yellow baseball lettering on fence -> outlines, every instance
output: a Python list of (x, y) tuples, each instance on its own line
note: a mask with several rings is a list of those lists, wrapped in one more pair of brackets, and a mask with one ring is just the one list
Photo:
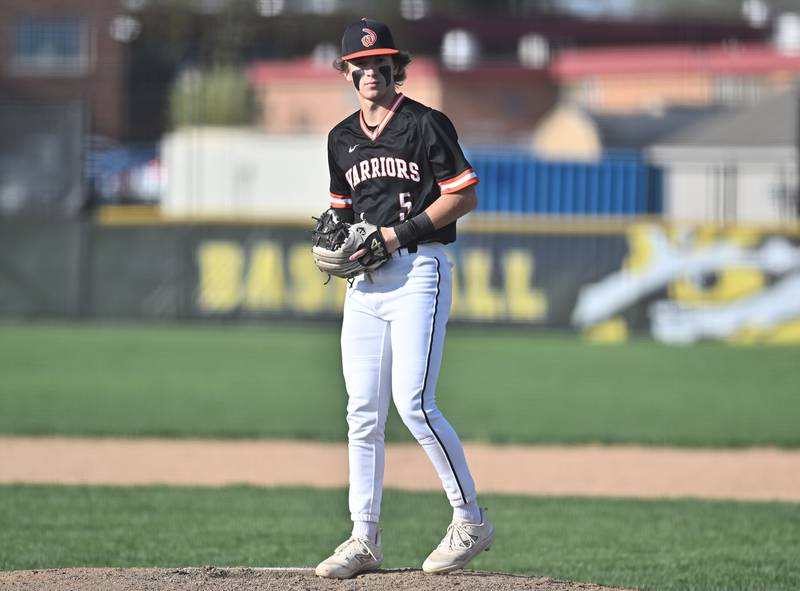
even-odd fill
[(346, 293), (347, 284), (346, 280), (338, 277), (332, 277), (330, 282), (327, 286), (327, 288), (332, 295), (333, 299), (333, 310), (339, 311), (343, 309)]
[(627, 232), (627, 236), (629, 251), (621, 266), (633, 274), (641, 273), (648, 269), (651, 265), (654, 257), (649, 225), (638, 224), (631, 227)]
[(546, 317), (548, 306), (547, 298), (541, 290), (534, 289), (531, 284), (533, 280), (535, 262), (532, 254), (529, 250), (514, 249), (505, 253), (503, 257), (504, 283), (506, 296), (508, 315), (513, 320), (539, 320)]
[(211, 312), (228, 312), (234, 310), (240, 303), (242, 296), (242, 281), (245, 256), (242, 248), (237, 242), (221, 241), (209, 241), (200, 245), (198, 254), (199, 276), (198, 304), (201, 309)]
[[(700, 285), (696, 279), (683, 278), (670, 285), (669, 294), (672, 299), (688, 304), (697, 305), (719, 304), (729, 302), (761, 292), (766, 284), (766, 276), (760, 269), (752, 267), (728, 267), (717, 272), (712, 283), (708, 285)], [(721, 230), (715, 227), (703, 227), (695, 234), (693, 248), (700, 249), (710, 246), (718, 242), (726, 240), (743, 247), (755, 247), (761, 239), (761, 235), (751, 229), (735, 228)]]
[[(313, 265), (307, 245), (298, 243), (285, 247), (278, 241), (262, 241), (254, 245), (249, 257), (241, 244), (227, 241), (207, 241), (198, 246), (199, 283), (198, 296), (199, 308), (210, 313), (232, 312), (240, 307), (255, 312), (280, 312), (290, 310), (303, 314), (312, 314), (330, 311), (336, 313), (342, 310), (346, 289), (345, 280), (334, 278), (325, 286), (326, 277)], [(547, 315), (548, 303), (545, 294), (533, 286), (535, 264), (532, 253), (526, 250), (510, 250), (501, 256), (502, 281), (500, 289), (492, 285), (493, 263), (492, 253), (489, 249), (476, 248), (464, 251), (461, 263), (453, 269), (453, 292), (452, 317), (479, 320), (497, 320), (508, 319), (534, 321), (543, 319)]]
[(257, 243), (251, 254), (250, 266), (245, 288), (245, 308), (252, 310), (277, 311), (285, 308), (286, 289), (284, 276), (283, 255), (283, 250), (279, 243), (268, 241)]
[(682, 279), (675, 282), (669, 288), (670, 298), (684, 303), (696, 305), (724, 303), (761, 292), (767, 280), (759, 269), (737, 268), (729, 268), (716, 273), (714, 282), (707, 286), (701, 285), (690, 279)]
[(335, 277), (331, 277), (329, 282), (326, 275), (315, 266), (310, 254), (309, 246), (305, 244), (294, 244), (289, 249), (288, 267), (291, 280), (289, 306), (296, 311), (310, 314), (328, 310), (335, 311), (340, 311), (343, 307), (346, 288), (345, 280)]
[(776, 328), (765, 335), (764, 342), (769, 344), (796, 345), (800, 344), (800, 320), (790, 320), (780, 324)]
[(463, 297), (460, 293), (458, 316), (482, 320), (494, 320), (502, 317), (504, 310), (504, 299), (491, 284), (491, 274), (492, 268), (491, 253), (484, 249), (471, 249), (464, 252), (463, 263), (463, 275), (464, 282)]
[(305, 313), (312, 313), (322, 311), (326, 306), (330, 297), (329, 286), (324, 285), (325, 276), (316, 268), (310, 255), (310, 250), (308, 246), (303, 244), (294, 244), (289, 251), (289, 273), (291, 280), (291, 294), (290, 302), (293, 309)]
[(454, 318), (459, 316), (461, 299), (460, 301), (460, 269), (458, 264), (454, 264), (452, 267), (452, 281), (451, 300), (450, 317)]

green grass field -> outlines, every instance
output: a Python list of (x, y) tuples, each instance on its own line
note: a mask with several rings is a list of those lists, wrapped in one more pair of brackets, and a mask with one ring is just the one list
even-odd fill
[[(218, 489), (164, 488), (0, 486), (0, 570), (76, 566), (313, 566), (349, 533), (345, 492), (304, 489), (263, 489), (236, 487)], [(483, 498), (499, 531), (495, 546), (472, 563), (475, 568), (664, 591), (693, 589), (786, 591), (800, 589), (800, 504), (610, 500), (488, 496)], [(386, 491), (382, 524), (387, 567), (418, 567), (442, 535), (450, 516), (444, 495)]]
[[(0, 433), (132, 436), (305, 438), (345, 441), (345, 396), (339, 363), (338, 330), (334, 324), (206, 325), (145, 325), (5, 323), (0, 325)], [(713, 446), (800, 445), (800, 366), (797, 348), (739, 348), (716, 344), (674, 349), (643, 340), (617, 346), (592, 346), (572, 337), (522, 331), (456, 327), (450, 330), (439, 392), (440, 406), (464, 439), (516, 443), (594, 442)], [(0, 485), (0, 569), (82, 566), (313, 565), (342, 540), (349, 528), (344, 490), (134, 487), (130, 488)], [(501, 534), (495, 548), (472, 563), (477, 568), (649, 589), (755, 590), (774, 591), (800, 588), (800, 504), (545, 498), (483, 495)], [(442, 495), (386, 491), (383, 520), (387, 567), (418, 566), (445, 528), (450, 513)], [(394, 413), (387, 434), (390, 440), (410, 439)]]
[[(340, 367), (337, 325), (277, 324), (253, 326), (217, 325), (136, 325), (0, 323), (0, 433), (19, 434), (305, 438), (344, 441), (346, 432), (344, 387)], [(449, 332), (438, 396), (440, 406), (464, 440), (524, 443), (631, 443), (699, 446), (800, 445), (800, 351), (796, 348), (744, 348), (712, 343), (683, 348), (668, 347), (644, 340), (613, 346), (590, 345), (572, 337), (523, 331), (455, 327)], [(390, 440), (409, 440), (408, 433), (392, 411), (387, 436)]]

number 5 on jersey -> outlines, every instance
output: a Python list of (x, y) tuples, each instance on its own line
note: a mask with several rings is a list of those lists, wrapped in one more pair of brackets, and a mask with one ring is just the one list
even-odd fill
[(406, 220), (410, 216), (412, 208), (412, 200), (410, 192), (403, 192), (399, 194), (400, 205), (401, 207), (399, 214), (399, 218), (401, 222)]

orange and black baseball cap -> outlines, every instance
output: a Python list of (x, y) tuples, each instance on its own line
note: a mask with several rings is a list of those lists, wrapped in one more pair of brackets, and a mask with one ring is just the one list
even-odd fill
[(391, 33), (387, 25), (376, 20), (365, 18), (348, 26), (343, 35), (341, 45), (341, 59), (348, 60), (367, 56), (396, 54), (400, 51), (395, 46)]

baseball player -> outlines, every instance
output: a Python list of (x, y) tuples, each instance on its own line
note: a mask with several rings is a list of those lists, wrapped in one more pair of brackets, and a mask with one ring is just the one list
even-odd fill
[(453, 519), (442, 542), (423, 563), (425, 573), (444, 573), (460, 568), (494, 542), (495, 531), (477, 500), (476, 491), (459, 437), (436, 406), (435, 393), (451, 299), (451, 268), (444, 245), (456, 240), (456, 220), (476, 207), (477, 176), (462, 153), (454, 127), (445, 115), (399, 93), (396, 87), (405, 79), (410, 57), (396, 48), (387, 25), (365, 18), (347, 27), (342, 38), (342, 54), (334, 65), (354, 88), (361, 108), (334, 127), (328, 137), (331, 206), (340, 218), (352, 222), (364, 219), (378, 229), (349, 260), (380, 264), (355, 278), (346, 293), (341, 338), (343, 369), (348, 396), (347, 412), (350, 474), (349, 505), (353, 526), (352, 535), (315, 569), (320, 577), (347, 578), (381, 566), (383, 558), (379, 525), (384, 470), (384, 431), (390, 400), (435, 467), (453, 510)]

